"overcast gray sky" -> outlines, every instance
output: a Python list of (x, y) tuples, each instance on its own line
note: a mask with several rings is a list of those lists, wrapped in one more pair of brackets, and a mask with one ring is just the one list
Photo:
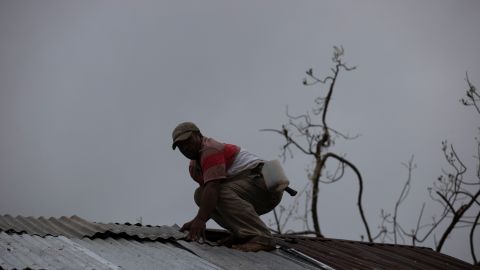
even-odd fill
[[(354, 141), (338, 141), (333, 150), (348, 157), (361, 171), (365, 180), (364, 208), (372, 230), (376, 234), (380, 208), (392, 210), (407, 174), (401, 164), (414, 155), (418, 168), (414, 171), (412, 192), (398, 213), (405, 228), (413, 228), (423, 200), (427, 202), (426, 218), (439, 209), (428, 198), (426, 189), (447, 165), (442, 157), (441, 140), (452, 142), (470, 169), (474, 167), (475, 141), (479, 118), (472, 109), (462, 107), (458, 101), (464, 94), (466, 70), (475, 84), (480, 85), (480, 1), (474, 1), (209, 1), (2, 1), (0, 5), (0, 214), (43, 216), (78, 215), (89, 220), (103, 222), (134, 222), (141, 216), (146, 224), (183, 224), (196, 214), (192, 195), (196, 185), (188, 176), (185, 158), (171, 149), (171, 131), (177, 123), (189, 120), (198, 124), (205, 135), (242, 146), (267, 159), (278, 158), (283, 140), (277, 134), (260, 132), (261, 128), (279, 128), (286, 121), (285, 106), (294, 114), (306, 113), (313, 104), (313, 99), (326, 88), (301, 86), (305, 70), (312, 67), (318, 76), (329, 75), (333, 45), (343, 45), (346, 51), (344, 61), (359, 68), (340, 75), (329, 116), (329, 124), (342, 132), (362, 135)], [(358, 240), (364, 232), (355, 204), (357, 188), (352, 174), (348, 173), (343, 181), (321, 188), (319, 205), (322, 230), (327, 237)], [(301, 188), (307, 180), (305, 172), (310, 160), (296, 153), (295, 158), (286, 160), (285, 167), (294, 188)], [(444, 248), (444, 252), (470, 261), (466, 231), (457, 231)], [(292, 202), (286, 195), (284, 203)]]

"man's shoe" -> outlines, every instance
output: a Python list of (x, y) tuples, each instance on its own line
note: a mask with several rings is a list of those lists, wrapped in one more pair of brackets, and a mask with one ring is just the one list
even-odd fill
[(232, 247), (232, 245), (236, 243), (239, 240), (232, 234), (224, 238), (217, 241), (216, 244), (220, 246), (223, 246)]

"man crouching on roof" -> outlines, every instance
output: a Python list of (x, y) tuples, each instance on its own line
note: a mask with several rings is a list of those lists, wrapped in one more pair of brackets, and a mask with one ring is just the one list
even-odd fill
[(191, 176), (199, 185), (194, 194), (194, 199), (199, 208), (197, 215), (190, 221), (182, 226), (181, 231), (188, 231), (187, 240), (196, 241), (205, 236), (206, 222), (211, 218), (224, 228), (232, 233), (229, 237), (220, 241), (219, 243), (243, 251), (250, 251), (271, 250), (275, 248), (275, 243), (269, 230), (259, 216), (272, 210), (281, 200), (283, 192), (272, 192), (268, 191), (260, 173), (264, 160), (233, 144), (221, 143), (211, 138), (204, 137), (197, 126), (189, 121), (179, 124), (172, 132), (174, 150), (177, 146), (181, 153), (190, 160), (189, 171)]

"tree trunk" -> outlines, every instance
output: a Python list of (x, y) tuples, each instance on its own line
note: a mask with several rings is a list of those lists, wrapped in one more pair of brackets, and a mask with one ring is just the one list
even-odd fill
[(317, 159), (311, 181), (313, 182), (312, 194), (312, 198), (311, 211), (312, 219), (316, 236), (319, 237), (323, 237), (322, 233), (321, 232), (319, 223), (317, 205), (318, 199), (319, 185), (319, 181), (321, 174), (321, 170), (323, 166), (323, 163), (321, 159)]

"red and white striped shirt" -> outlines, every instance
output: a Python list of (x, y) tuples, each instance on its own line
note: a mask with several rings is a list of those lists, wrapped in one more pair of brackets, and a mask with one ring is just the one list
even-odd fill
[(199, 162), (195, 160), (190, 160), (189, 170), (192, 178), (201, 185), (205, 184), (209, 181), (217, 179), (223, 179), (227, 178), (227, 171), (234, 161), (236, 156), (240, 151), (240, 147), (230, 144), (221, 143), (211, 138), (204, 137), (202, 143)]

